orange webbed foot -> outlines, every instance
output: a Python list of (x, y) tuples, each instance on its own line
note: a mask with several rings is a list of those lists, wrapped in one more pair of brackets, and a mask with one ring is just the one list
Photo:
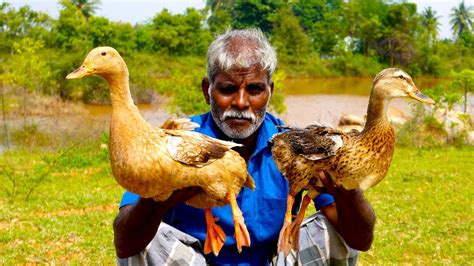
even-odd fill
[(283, 225), (279, 235), (278, 246), (278, 253), (283, 252), (286, 257), (290, 252), (290, 243), (291, 223), (292, 219), (291, 214), (291, 210), (294, 202), (294, 198), (292, 195), (288, 195), (287, 204), (287, 208), (285, 217)]
[(299, 238), (300, 228), (303, 221), (305, 217), (305, 213), (308, 206), (311, 202), (311, 197), (307, 195), (305, 195), (303, 199), (303, 201), (300, 210), (297, 215), (291, 226), (291, 237), (290, 235), (291, 241), (290, 239), (292, 249), (296, 251), (296, 253), (299, 249)]
[(235, 232), (234, 236), (235, 238), (238, 251), (240, 254), (242, 251), (242, 247), (245, 246), (250, 247), (250, 236), (244, 221), (244, 218), (242, 213), (236, 202), (235, 193), (231, 190), (227, 193), (227, 198), (230, 203), (233, 217)]
[(250, 236), (246, 226), (244, 222), (244, 219), (242, 215), (238, 216), (234, 216), (235, 232), (234, 236), (236, 240), (236, 242), (237, 248), (239, 253), (241, 253), (243, 245), (244, 246), (250, 247)]
[(215, 256), (219, 256), (218, 255), (221, 249), (224, 244), (226, 236), (222, 228), (214, 222), (218, 221), (218, 218), (213, 217), (211, 209), (207, 208), (205, 210), (205, 215), (207, 227), (207, 232), (205, 241), (204, 246), (204, 254), (208, 254), (212, 251)]

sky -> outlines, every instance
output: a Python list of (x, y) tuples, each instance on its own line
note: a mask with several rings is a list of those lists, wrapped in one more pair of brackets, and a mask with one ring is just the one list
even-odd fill
[[(135, 1), (129, 0), (102, 0), (102, 3), (96, 13), (97, 15), (106, 17), (113, 21), (118, 21), (129, 22), (133, 24), (146, 21), (150, 19), (157, 13), (166, 8), (172, 13), (183, 13), (187, 7), (203, 8), (205, 5), (205, 0), (139, 0)], [(408, 2), (417, 3), (417, 9), (419, 13), (430, 5), (434, 11), (435, 10), (440, 22), (440, 38), (451, 38), (452, 36), (449, 21), (449, 15), (453, 6), (458, 6), (461, 0), (409, 0)], [(10, 3), (16, 8), (25, 5), (29, 5), (33, 10), (45, 12), (57, 19), (59, 7), (58, 0), (7, 0), (6, 2)], [(466, 6), (474, 6), (474, 0), (465, 0)]]

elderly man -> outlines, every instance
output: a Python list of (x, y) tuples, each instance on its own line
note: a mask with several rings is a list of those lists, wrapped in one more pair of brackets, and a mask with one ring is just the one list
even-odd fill
[[(253, 265), (282, 264), (295, 262), (296, 257), (275, 256), (278, 237), (283, 221), (289, 187), (288, 183), (275, 166), (268, 143), (273, 134), (279, 132), (276, 126), (282, 125), (281, 120), (266, 112), (273, 89), (272, 75), (277, 63), (275, 51), (258, 29), (228, 31), (219, 37), (210, 45), (207, 56), (207, 77), (202, 82), (202, 91), (207, 102), (210, 106), (210, 112), (191, 118), (201, 126), (195, 130), (216, 138), (237, 142), (245, 145), (237, 150), (247, 163), (249, 172), (255, 180), (256, 188), (254, 192), (242, 190), (236, 198), (244, 215), (251, 240), (251, 246), (238, 253), (232, 238), (228, 236), (219, 256), (203, 255), (201, 247), (204, 239), (198, 238), (206, 233), (205, 226), (195, 221), (204, 221), (204, 210), (187, 206), (183, 202), (194, 195), (196, 189), (190, 188), (176, 191), (170, 199), (164, 202), (155, 202), (127, 192), (123, 196), (119, 213), (114, 224), (116, 252), (119, 258), (119, 264), (149, 263), (160, 264), (170, 263), (183, 264)], [(304, 223), (301, 229), (299, 262), (329, 263), (338, 262), (353, 264), (357, 261), (357, 250), (368, 250), (372, 242), (375, 217), (372, 209), (360, 191), (356, 190), (349, 191), (334, 186), (330, 179), (320, 173), (328, 193), (321, 193), (314, 201), (319, 212)], [(232, 232), (233, 225), (228, 208), (213, 208), (213, 213), (218, 219), (224, 231)]]

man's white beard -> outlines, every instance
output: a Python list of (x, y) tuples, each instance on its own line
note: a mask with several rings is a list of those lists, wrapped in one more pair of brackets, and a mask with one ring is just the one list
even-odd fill
[[(266, 105), (254, 114), (250, 110), (240, 111), (233, 108), (222, 112), (213, 101), (212, 96), (210, 102), (211, 108), (211, 112), (213, 119), (217, 125), (225, 135), (232, 139), (244, 139), (248, 137), (254, 133), (260, 126), (263, 122), (265, 117), (266, 111), (267, 106)], [(250, 121), (250, 125), (247, 129), (243, 130), (239, 130), (230, 126), (225, 120), (231, 118), (237, 118), (246, 119)]]

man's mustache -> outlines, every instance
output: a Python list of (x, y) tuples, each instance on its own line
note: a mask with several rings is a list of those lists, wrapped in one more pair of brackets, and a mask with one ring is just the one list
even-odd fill
[(231, 109), (224, 112), (221, 117), (221, 121), (224, 121), (228, 119), (244, 119), (249, 120), (253, 122), (256, 121), (256, 117), (255, 114), (248, 110), (246, 111), (240, 111)]

